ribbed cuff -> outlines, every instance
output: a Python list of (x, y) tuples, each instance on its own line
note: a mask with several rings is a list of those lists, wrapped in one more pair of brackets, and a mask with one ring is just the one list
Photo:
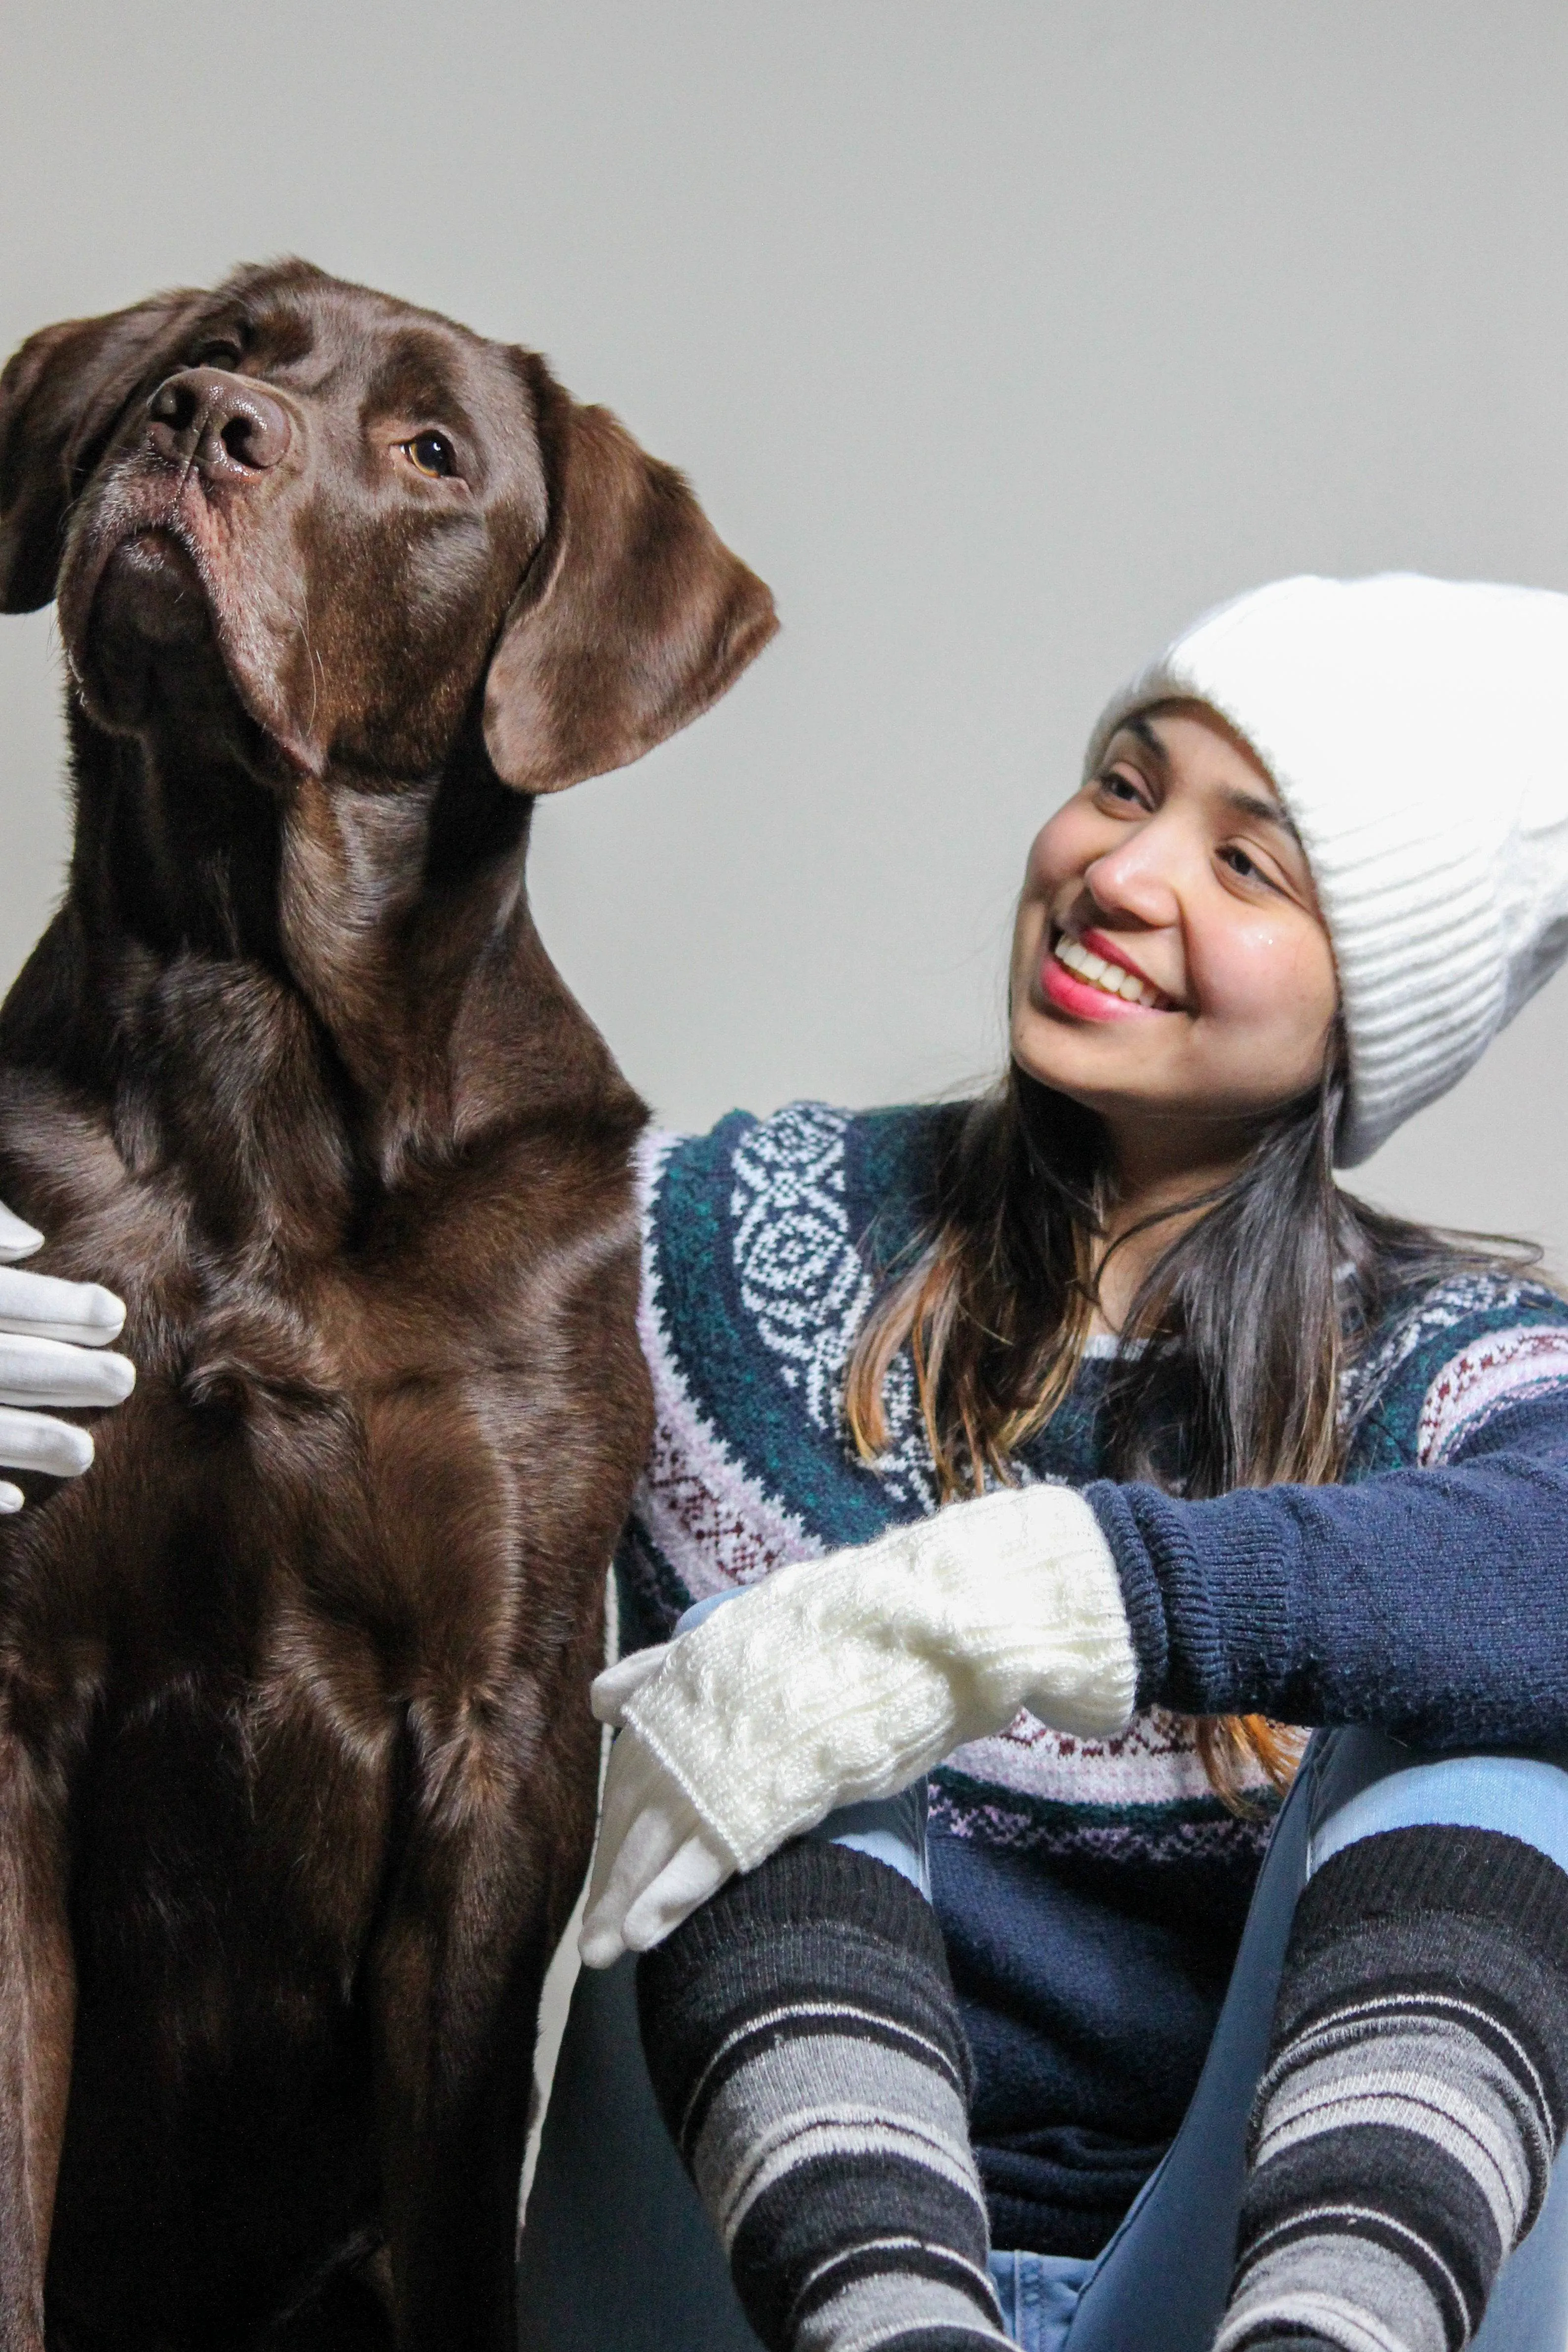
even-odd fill
[(748, 1939), (770, 1937), (782, 1927), (848, 1925), (879, 1939), (893, 1941), (946, 1979), (946, 1949), (932, 1907), (899, 1872), (862, 1852), (815, 1837), (791, 1842), (754, 1870), (732, 1880), (687, 1920), (643, 1968), (656, 1968), (671, 1990), (686, 1979), (701, 1978), (713, 1961)]
[(1188, 1502), (1148, 1485), (1098, 1483), (1085, 1491), (1110, 1548), (1120, 1582), (1139, 1667), (1137, 1706), (1159, 1704), (1196, 1716), (1264, 1712), (1297, 1719), (1284, 1696), (1291, 1659), (1291, 1552), (1276, 1507), (1244, 1490), (1210, 1501)]
[(1568, 1874), (1542, 1850), (1503, 1832), (1432, 1823), (1376, 1832), (1339, 1850), (1310, 1880), (1297, 1906), (1291, 1937), (1291, 1969), (1307, 1968), (1320, 1945), (1343, 1935), (1348, 1923), (1359, 1928), (1379, 1922), (1471, 1919), (1497, 1937), (1521, 1960), (1527, 1952), (1553, 1974), (1568, 1971)]

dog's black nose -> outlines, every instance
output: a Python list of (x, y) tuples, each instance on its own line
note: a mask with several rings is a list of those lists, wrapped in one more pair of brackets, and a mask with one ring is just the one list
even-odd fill
[(149, 403), (150, 440), (161, 455), (192, 464), (211, 479), (245, 480), (275, 467), (287, 454), (292, 436), (288, 415), (283, 405), (257, 383), (214, 368), (192, 368), (167, 378)]

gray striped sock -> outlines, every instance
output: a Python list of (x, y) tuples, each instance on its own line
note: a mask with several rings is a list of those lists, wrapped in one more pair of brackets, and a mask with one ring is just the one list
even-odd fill
[(844, 1848), (809, 1840), (792, 1845), (726, 1889), (638, 1968), (644, 2047), (662, 2110), (727, 2250), (741, 2304), (769, 2352), (974, 2352), (1005, 2343), (988, 2270), (987, 2211), (967, 2128), (971, 2073), (934, 1916), (916, 1891), (884, 1864)]
[(1303, 1895), (1286, 1964), (1270, 2063), (1258, 2090), (1235, 2286), (1215, 2352), (1273, 2352), (1276, 2346), (1333, 2346), (1340, 2352), (1461, 2352), (1479, 2326), (1500, 2265), (1540, 2212), (1563, 2124), (1568, 2076), (1568, 1876), (1532, 1847), (1496, 1832), (1434, 1827), (1392, 1832), (1354, 1843), (1330, 1861)]

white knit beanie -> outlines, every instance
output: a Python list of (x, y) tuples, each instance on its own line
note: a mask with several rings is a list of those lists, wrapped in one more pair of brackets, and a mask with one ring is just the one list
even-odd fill
[(1304, 846), (1336, 961), (1349, 1053), (1350, 1086), (1335, 1160), (1347, 1167), (1367, 1159), (1404, 1120), (1456, 1083), (1568, 952), (1568, 594), (1396, 573), (1346, 582), (1308, 576), (1287, 579), (1240, 597), (1198, 621), (1111, 702), (1093, 731), (1087, 765), (1092, 773), (1119, 723), (1169, 697), (1199, 699), (1225, 719), (1253, 750), (1284, 801)]

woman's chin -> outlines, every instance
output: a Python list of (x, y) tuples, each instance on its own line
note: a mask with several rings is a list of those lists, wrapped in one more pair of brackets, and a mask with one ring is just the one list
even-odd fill
[(1010, 1057), (1019, 1070), (1040, 1084), (1095, 1111), (1163, 1110), (1172, 1085), (1182, 1094), (1181, 1076), (1162, 1049), (1166, 1042), (1146, 1025), (1081, 1019), (1061, 1013), (1050, 1002), (1039, 1002), (1032, 993), (1027, 1005), (1014, 1015), (1010, 1036)]

